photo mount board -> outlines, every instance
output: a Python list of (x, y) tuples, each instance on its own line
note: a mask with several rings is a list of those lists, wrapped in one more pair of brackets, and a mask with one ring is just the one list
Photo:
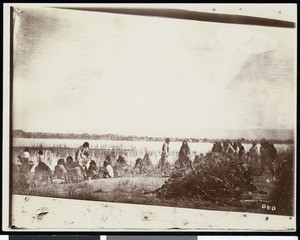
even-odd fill
[[(3, 219), (6, 224), (3, 228), (10, 231), (14, 231), (8, 222), (9, 216), (14, 220), (16, 229), (20, 228), (25, 231), (47, 231), (52, 230), (61, 231), (65, 230), (76, 231), (80, 229), (86, 231), (157, 231), (178, 231), (178, 230), (191, 231), (295, 231), (295, 217), (281, 216), (277, 216), (266, 214), (256, 214), (241, 212), (218, 211), (154, 206), (117, 203), (112, 203), (77, 200), (71, 200), (54, 198), (14, 195), (11, 200), (19, 203), (17, 208), (27, 213), (20, 218), (18, 214), (11, 213), (11, 208), (4, 207), (3, 215)], [(7, 35), (10, 30), (9, 24), (10, 14), (10, 4), (5, 4), (5, 17), (6, 23), (4, 29), (6, 33), (4, 50), (4, 80), (4, 112), (9, 114), (11, 105), (9, 104), (11, 95), (9, 93), (10, 82), (9, 82), (11, 70), (9, 64), (9, 35)], [(46, 205), (50, 209), (46, 215), (42, 217), (42, 221), (27, 221), (38, 214)], [(10, 132), (5, 127), (3, 149), (8, 150), (10, 145), (8, 141)], [(78, 213), (72, 209), (75, 206), (83, 214), (94, 220), (87, 221), (78, 217)], [(60, 5), (35, 5), (36, 8), (42, 8), (47, 6), (60, 8), (66, 6)], [(11, 119), (4, 118), (4, 124), (9, 127)], [(9, 180), (8, 171), (3, 170), (3, 177)], [(119, 223), (118, 228), (112, 227), (116, 219)], [(8, 191), (8, 187), (3, 180), (4, 190)], [(128, 216), (133, 213), (135, 215), (128, 222)], [(58, 206), (63, 206), (64, 212), (59, 211)], [(96, 220), (99, 215), (106, 221)], [(97, 210), (89, 212), (87, 206)], [(8, 157), (9, 152), (5, 152), (3, 156)], [(166, 215), (170, 221), (165, 221)], [(22, 5), (15, 6), (21, 9)], [(4, 161), (5, 166), (4, 169), (8, 167)], [(111, 215), (111, 210), (115, 213)], [(125, 214), (119, 215), (120, 212)], [(84, 4), (81, 8), (85, 8)]]

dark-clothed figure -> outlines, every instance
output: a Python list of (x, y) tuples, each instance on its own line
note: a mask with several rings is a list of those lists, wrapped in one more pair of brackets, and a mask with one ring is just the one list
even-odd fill
[(64, 159), (59, 159), (57, 162), (57, 164), (54, 169), (54, 176), (58, 178), (67, 180), (67, 170), (65, 168), (65, 163)]
[(125, 156), (119, 155), (118, 159), (116, 161), (114, 168), (114, 172), (115, 176), (120, 177), (125, 176), (125, 174), (126, 174), (128, 170), (128, 166), (124, 157)]
[(95, 161), (93, 160), (91, 160), (89, 167), (87, 171), (87, 178), (90, 179), (98, 179), (100, 178), (98, 170), (99, 170)]
[(268, 142), (266, 139), (262, 139), (260, 145), (261, 145), (260, 149), (261, 157), (261, 164), (260, 175), (262, 175), (266, 166), (267, 166), (272, 175), (275, 177), (275, 162), (277, 155), (277, 150), (272, 143)]
[(134, 168), (134, 172), (139, 174), (143, 174), (148, 173), (153, 171), (153, 165), (150, 158), (148, 153), (145, 153), (144, 158), (142, 159), (140, 158), (136, 159), (135, 165)]
[(113, 178), (114, 176), (114, 172), (112, 167), (112, 163), (111, 159), (109, 155), (106, 155), (105, 160), (103, 163), (103, 168), (100, 168), (99, 173), (100, 171), (100, 176), (101, 174), (103, 178)]
[(136, 173), (141, 174), (143, 173), (143, 167), (142, 160), (141, 158), (137, 158), (135, 163), (134, 168), (133, 168)]
[(14, 171), (18, 173), (21, 173), (23, 169), (22, 170), (22, 166), (23, 160), (22, 155), (18, 155), (17, 158), (17, 160), (14, 167)]
[(39, 149), (38, 152), (38, 161), (43, 161), (44, 159), (44, 154), (42, 149)]
[(274, 163), (277, 156), (277, 150), (274, 145), (273, 143), (269, 142), (268, 143), (268, 151), (270, 155), (272, 163), (273, 161)]
[(225, 141), (225, 139), (222, 143), (222, 152), (225, 153), (226, 153), (226, 152), (228, 148), (228, 141)]
[(219, 153), (221, 153), (223, 149), (221, 143), (222, 142), (216, 141), (215, 140), (212, 150), (212, 152)]
[(259, 167), (258, 156), (258, 151), (256, 142), (252, 142), (252, 145), (247, 154), (247, 159), (246, 161), (249, 168), (253, 174), (257, 174), (258, 172)]
[(212, 152), (217, 152), (217, 141), (215, 141), (212, 148)]
[(232, 146), (236, 154), (237, 152), (238, 154), (238, 144), (235, 142), (233, 142)]
[(239, 160), (240, 161), (242, 162), (243, 161), (243, 157), (245, 152), (245, 149), (241, 142), (239, 141), (237, 144), (238, 149), (238, 153), (237, 151)]
[(33, 181), (36, 182), (44, 182), (46, 181), (47, 183), (51, 182), (52, 184), (53, 180), (52, 172), (51, 170), (44, 162), (40, 161), (39, 160), (37, 167), (35, 167), (35, 172)]
[(108, 154), (105, 158), (105, 161), (103, 163), (103, 167), (105, 167), (105, 169), (108, 165), (112, 165), (111, 159), (109, 155)]
[(126, 161), (124, 157), (125, 156), (119, 155), (118, 160), (117, 158), (116, 163), (120, 164), (121, 165), (126, 165)]
[(180, 149), (179, 154), (179, 160), (180, 168), (184, 167), (189, 166), (191, 161), (190, 156), (190, 149), (186, 140), (184, 140)]
[(84, 177), (81, 166), (76, 162), (74, 162), (72, 157), (70, 156), (68, 156), (65, 163), (65, 169), (67, 170), (68, 176), (68, 180), (71, 182), (77, 182), (84, 181)]
[(72, 156), (68, 156), (65, 163), (65, 168), (68, 172), (68, 170), (75, 167), (79, 165), (75, 164), (77, 165), (75, 166), (74, 162), (75, 163), (73, 160)]
[(249, 148), (249, 152), (250, 156), (256, 156), (257, 158), (258, 153), (257, 146), (256, 142), (252, 142), (252, 145), (250, 149)]
[(204, 156), (203, 152), (202, 154), (201, 152), (200, 154), (195, 156), (193, 163), (195, 165), (201, 163)]

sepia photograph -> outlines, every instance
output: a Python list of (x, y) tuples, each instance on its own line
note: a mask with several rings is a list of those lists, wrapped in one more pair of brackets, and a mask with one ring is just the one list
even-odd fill
[[(172, 4), (125, 4), (98, 5), (78, 4), (21, 4), (6, 6), (6, 25), (4, 90), (6, 98), (6, 140), (3, 146), (6, 153), (3, 157), (6, 180), (3, 184), (8, 190), (9, 229), (51, 229), (55, 228), (110, 229), (184, 229), (195, 230), (208, 229), (237, 230), (295, 230), (296, 180), (296, 84), (297, 4)], [(130, 219), (143, 211), (138, 225)], [(235, 220), (231, 221), (222, 214), (233, 214)], [(244, 226), (239, 228), (239, 218), (244, 218)], [(115, 220), (121, 222), (119, 226), (112, 226)]]

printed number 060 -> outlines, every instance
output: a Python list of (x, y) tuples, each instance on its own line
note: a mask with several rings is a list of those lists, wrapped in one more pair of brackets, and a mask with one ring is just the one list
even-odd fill
[(262, 204), (262, 209), (265, 209), (275, 211), (276, 210), (276, 206), (272, 206), (264, 204)]

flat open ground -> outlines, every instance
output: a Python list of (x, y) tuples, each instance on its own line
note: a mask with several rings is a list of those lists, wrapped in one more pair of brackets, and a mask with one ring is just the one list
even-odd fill
[(267, 213), (272, 214), (272, 210), (262, 207), (270, 202), (270, 194), (276, 183), (277, 182), (272, 181), (266, 176), (254, 177), (253, 183), (257, 187), (257, 191), (253, 192), (250, 197), (246, 195), (241, 207), (235, 207), (222, 204), (223, 205), (197, 198), (178, 198), (172, 199), (158, 198), (153, 191), (162, 186), (168, 177), (134, 176), (123, 177), (106, 179), (89, 180), (78, 183), (62, 183), (57, 180), (52, 184), (30, 188), (22, 190), (14, 190), (14, 194), (22, 194), (38, 196), (56, 197), (63, 198), (88, 200), (114, 202), (142, 204), (163, 206), (182, 207), (202, 209), (222, 210), (231, 211), (241, 211), (257, 213)]

